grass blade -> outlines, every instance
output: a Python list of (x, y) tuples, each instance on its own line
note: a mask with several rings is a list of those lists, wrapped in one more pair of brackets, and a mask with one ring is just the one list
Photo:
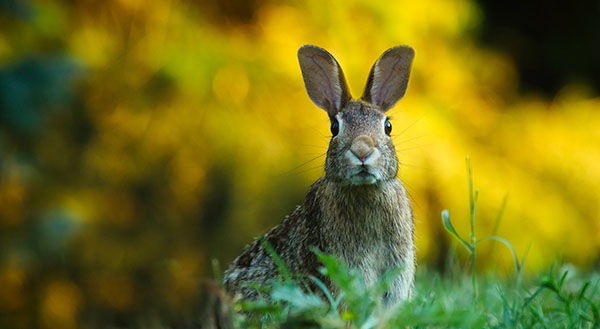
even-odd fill
[(497, 241), (502, 243), (509, 248), (509, 249), (512, 254), (515, 265), (517, 272), (521, 272), (521, 263), (520, 263), (515, 250), (511, 243), (507, 240), (501, 237), (495, 236), (490, 236), (481, 239), (476, 243), (479, 243), (485, 241)]
[(449, 233), (450, 233), (464, 245), (470, 253), (473, 253), (473, 248), (468, 242), (461, 238), (459, 234), (457, 233), (452, 224), (449, 215), (449, 211), (447, 210), (443, 210), (442, 213), (442, 218), (444, 226)]

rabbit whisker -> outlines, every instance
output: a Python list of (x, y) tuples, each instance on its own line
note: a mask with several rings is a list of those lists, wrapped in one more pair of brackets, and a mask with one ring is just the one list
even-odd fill
[(398, 161), (400, 162), (398, 162), (400, 166), (402, 166), (424, 170), (428, 168), (426, 168), (422, 166), (418, 166), (402, 162)]
[(312, 147), (322, 149), (326, 149), (328, 148), (322, 145), (305, 144), (300, 144), (300, 146), (308, 147)]
[[(418, 136), (416, 137), (415, 137), (403, 140), (396, 143), (394, 144), (396, 145), (400, 145), (405, 143), (411, 141), (425, 137), (423, 136)], [(398, 135), (396, 135), (392, 137), (392, 141), (393, 140), (398, 137), (400, 136)]]
[(300, 174), (312, 171), (317, 169), (321, 169), (324, 167), (321, 165), (317, 165), (319, 166), (315, 166), (308, 168), (305, 169), (300, 171), (297, 171), (296, 174)]
[(421, 120), (424, 116), (422, 116), (418, 118), (412, 123), (397, 134), (396, 137), (400, 136), (404, 133), (409, 129), (412, 127)]
[(424, 147), (425, 146), (427, 145), (418, 145), (418, 146), (407, 148), (395, 150), (398, 152), (402, 152), (416, 149), (420, 149)]
[[(298, 169), (299, 169), (313, 161), (314, 161), (326, 155), (327, 153), (325, 152), (309, 160), (304, 162), (288, 171), (281, 174), (279, 175), (281, 176), (293, 173), (294, 172)], [(300, 173), (302, 172), (297, 172)]]

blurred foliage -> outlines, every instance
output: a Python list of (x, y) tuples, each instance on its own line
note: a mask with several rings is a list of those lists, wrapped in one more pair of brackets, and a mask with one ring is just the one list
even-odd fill
[[(360, 95), (370, 66), (385, 49), (398, 44), (412, 44), (417, 53), (407, 96), (391, 111), (403, 178), (414, 201), (419, 259), (443, 269), (450, 242), (438, 220), (442, 208), (449, 208), (457, 227), (468, 227), (467, 189), (463, 167), (465, 155), (473, 156), (480, 193), (478, 228), (484, 236), (494, 231), (496, 214), (506, 194), (509, 201), (498, 234), (511, 240), (520, 256), (531, 243), (526, 269), (536, 270), (560, 257), (582, 267), (598, 261), (600, 240), (600, 102), (585, 85), (564, 85), (552, 98), (519, 92), (519, 72), (509, 55), (484, 48), (473, 40), (485, 16), (471, 0), (385, 3), (365, 0), (331, 1), (141, 1), (137, 0), (81, 1), (32, 1), (0, 0), (0, 307), (0, 327), (77, 327), (179, 325), (194, 317), (200, 277), (210, 275), (210, 258), (217, 258), (224, 268), (252, 238), (277, 223), (300, 203), (311, 182), (321, 175), (329, 136), (328, 117), (313, 105), (305, 94), (295, 52), (303, 43), (317, 44), (331, 51), (343, 67), (355, 98)], [(482, 248), (480, 268), (497, 263), (500, 271), (510, 268), (511, 258)]]

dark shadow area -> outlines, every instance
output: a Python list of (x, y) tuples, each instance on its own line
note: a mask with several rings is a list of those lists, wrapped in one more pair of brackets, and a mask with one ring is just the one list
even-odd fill
[(480, 33), (480, 43), (510, 55), (516, 63), (520, 76), (520, 90), (524, 92), (537, 92), (552, 96), (565, 85), (571, 83), (588, 85), (597, 95), (600, 87), (600, 2), (593, 0), (571, 1), (525, 1), (511, 0), (505, 1), (477, 0), (484, 15)]

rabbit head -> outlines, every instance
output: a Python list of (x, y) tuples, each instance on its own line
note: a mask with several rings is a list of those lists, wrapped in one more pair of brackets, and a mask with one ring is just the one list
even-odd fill
[(331, 124), (332, 137), (329, 146), (325, 165), (326, 179), (344, 185), (369, 185), (395, 179), (398, 168), (398, 159), (390, 136), (391, 124), (385, 112), (404, 96), (408, 83), (411, 65), (415, 52), (410, 46), (399, 46), (389, 49), (380, 56), (371, 69), (364, 92), (360, 99), (352, 99), (341, 67), (332, 55), (322, 48), (306, 44), (298, 50), (298, 57), (306, 89), (311, 100), (328, 113)]

